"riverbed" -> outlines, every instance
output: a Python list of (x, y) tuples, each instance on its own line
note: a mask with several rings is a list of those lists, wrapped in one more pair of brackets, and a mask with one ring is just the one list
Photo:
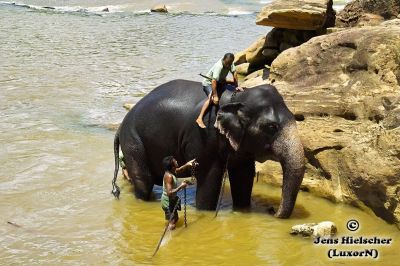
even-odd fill
[[(293, 215), (289, 220), (276, 219), (266, 211), (271, 206), (278, 207), (281, 189), (256, 183), (253, 195), (253, 208), (247, 212), (232, 212), (228, 186), (218, 218), (211, 212), (197, 212), (193, 206), (194, 188), (189, 189), (188, 227), (184, 228), (181, 221), (176, 231), (168, 233), (156, 257), (151, 258), (164, 226), (163, 213), (158, 202), (142, 202), (134, 198), (129, 184), (121, 179), (119, 183), (122, 187), (121, 200), (116, 201), (110, 193), (114, 167), (113, 158), (113, 132), (107, 125), (120, 123), (126, 112), (121, 106), (126, 102), (136, 102), (157, 85), (175, 78), (183, 78), (201, 81), (198, 73), (207, 71), (210, 66), (227, 51), (235, 52), (245, 48), (260, 36), (266, 34), (271, 28), (255, 26), (255, 12), (263, 5), (258, 1), (210, 1), (210, 6), (172, 3), (172, 14), (150, 14), (147, 9), (153, 1), (137, 1), (129, 4), (123, 1), (116, 1), (112, 6), (106, 1), (83, 2), (75, 0), (66, 5), (63, 1), (26, 1), (27, 7), (0, 3), (0, 163), (0, 264), (87, 265), (136, 265), (145, 264), (168, 265), (251, 265), (326, 264), (329, 246), (315, 246), (311, 240), (289, 235), (290, 227), (294, 224), (327, 220), (335, 222), (341, 235), (393, 237), (394, 244), (376, 247), (380, 252), (379, 264), (392, 265), (398, 257), (400, 233), (396, 227), (388, 224), (371, 214), (349, 206), (333, 203), (301, 191)], [(354, 234), (346, 229), (346, 221), (356, 218), (362, 226)], [(373, 264), (373, 259), (352, 259), (351, 264)], [(111, 13), (100, 12), (104, 6), (109, 6)], [(39, 8), (47, 5), (56, 6), (56, 10)], [(349, 262), (347, 258), (335, 263)], [(154, 192), (159, 196), (159, 188)]]

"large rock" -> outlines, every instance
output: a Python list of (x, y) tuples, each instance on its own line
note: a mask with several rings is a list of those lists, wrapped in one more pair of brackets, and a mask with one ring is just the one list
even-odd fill
[(236, 68), (236, 72), (240, 75), (248, 75), (250, 71), (250, 63), (242, 63), (244, 64), (237, 65)]
[[(245, 75), (249, 74), (254, 71), (265, 68), (265, 65), (270, 65), (277, 56), (283, 51), (289, 48), (298, 46), (298, 45), (302, 44), (312, 38), (321, 34), (321, 32), (317, 31), (295, 30), (274, 28), (265, 36), (261, 37), (253, 43), (246, 49), (236, 54), (234, 63), (238, 66), (248, 66), (247, 71), (240, 71)], [(250, 65), (243, 65), (247, 63)]]
[(343, 27), (363, 26), (370, 25), (376, 25), (385, 20), (393, 19), (397, 17), (400, 13), (400, 0), (354, 0), (346, 5), (344, 9), (337, 14), (336, 19), (336, 26)]
[[(271, 66), (269, 79), (278, 89), (298, 121), (298, 127), (305, 149), (307, 160), (307, 171), (301, 188), (337, 202), (344, 202), (371, 210), (378, 216), (391, 223), (396, 223), (400, 228), (400, 141), (400, 48), (400, 25), (390, 25), (349, 29), (314, 38), (300, 46), (289, 49), (280, 54)], [(281, 171), (279, 165), (269, 162), (265, 165), (258, 166), (265, 181), (274, 184), (281, 184)]]
[(247, 63), (246, 56), (246, 52), (244, 51), (242, 51), (237, 53), (233, 56), (235, 57), (234, 62), (235, 65), (239, 65), (245, 63)]
[(261, 84), (266, 84), (268, 83), (269, 69), (265, 68), (254, 72), (246, 76), (243, 81), (239, 85), (244, 88), (249, 88), (260, 85)]
[(235, 65), (237, 65), (245, 63), (249, 63), (253, 65), (261, 65), (265, 62), (265, 58), (262, 54), (262, 50), (266, 45), (266, 36), (262, 36), (253, 43), (247, 48), (243, 51), (240, 52), (235, 55)]
[(400, 19), (395, 19), (391, 20), (385, 21), (381, 23), (381, 26), (400, 26)]
[(315, 30), (334, 26), (335, 20), (335, 12), (332, 7), (332, 0), (276, 0), (265, 6), (257, 16), (256, 23), (258, 25), (270, 26), (280, 28), (306, 30)]

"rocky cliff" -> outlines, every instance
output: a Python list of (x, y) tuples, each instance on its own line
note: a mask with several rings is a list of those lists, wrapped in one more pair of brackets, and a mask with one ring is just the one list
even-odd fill
[[(400, 146), (399, 142), (400, 134), (400, 27), (399, 20), (382, 21), (395, 17), (396, 1), (364, 1), (356, 1), (349, 4), (340, 14), (342, 18), (346, 16), (346, 11), (357, 2), (361, 2), (370, 7), (369, 12), (374, 9), (364, 2), (372, 2), (382, 10), (390, 10), (391, 15), (384, 16), (376, 26), (348, 25), (344, 29), (328, 34), (324, 30), (326, 24), (321, 22), (322, 28), (313, 31), (310, 38), (304, 38), (302, 43), (281, 50), (271, 62), (271, 69), (264, 68), (247, 76), (242, 86), (250, 87), (264, 83), (270, 83), (276, 86), (296, 118), (307, 157), (307, 171), (301, 188), (336, 202), (345, 202), (371, 211), (386, 221), (400, 225)], [(279, 164), (268, 162), (258, 166), (263, 181), (277, 185), (282, 183)], [(261, 47), (257, 49), (264, 51), (268, 45), (268, 36)], [(283, 4), (288, 1), (275, 1), (272, 5)], [(294, 29), (273, 29), (278, 32)], [(332, 4), (327, 1), (321, 0), (320, 4)], [(292, 37), (296, 36), (299, 32), (293, 32)]]

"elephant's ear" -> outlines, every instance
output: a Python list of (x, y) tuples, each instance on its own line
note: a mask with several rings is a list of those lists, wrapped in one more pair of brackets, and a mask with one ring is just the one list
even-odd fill
[(231, 103), (222, 106), (217, 115), (216, 124), (218, 131), (228, 139), (230, 144), (236, 152), (239, 148), (240, 144), (244, 134), (244, 128), (245, 120), (243, 114), (244, 113), (240, 110), (245, 106), (241, 103)]

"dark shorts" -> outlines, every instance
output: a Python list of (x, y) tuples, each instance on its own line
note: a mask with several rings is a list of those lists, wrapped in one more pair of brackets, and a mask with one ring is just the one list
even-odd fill
[[(226, 85), (218, 86), (218, 94), (221, 95), (225, 90), (234, 91), (235, 89), (235, 87), (234, 86), (229, 84), (224, 84)], [(208, 86), (203, 86), (203, 90), (206, 94), (208, 98), (211, 93), (212, 93), (212, 88), (209, 84)]]
[(203, 86), (203, 91), (206, 93), (207, 97), (212, 93), (212, 87), (210, 86)]
[[(172, 215), (174, 216), (174, 220), (177, 220), (178, 218), (178, 210), (181, 210), (181, 205), (179, 197), (175, 197), (177, 198), (174, 200), (170, 200), (169, 204), (169, 208), (161, 208), (164, 210), (165, 216), (165, 220), (167, 220), (169, 221)], [(175, 205), (177, 201), (178, 199), (179, 201), (178, 205), (174, 213), (173, 212)]]

